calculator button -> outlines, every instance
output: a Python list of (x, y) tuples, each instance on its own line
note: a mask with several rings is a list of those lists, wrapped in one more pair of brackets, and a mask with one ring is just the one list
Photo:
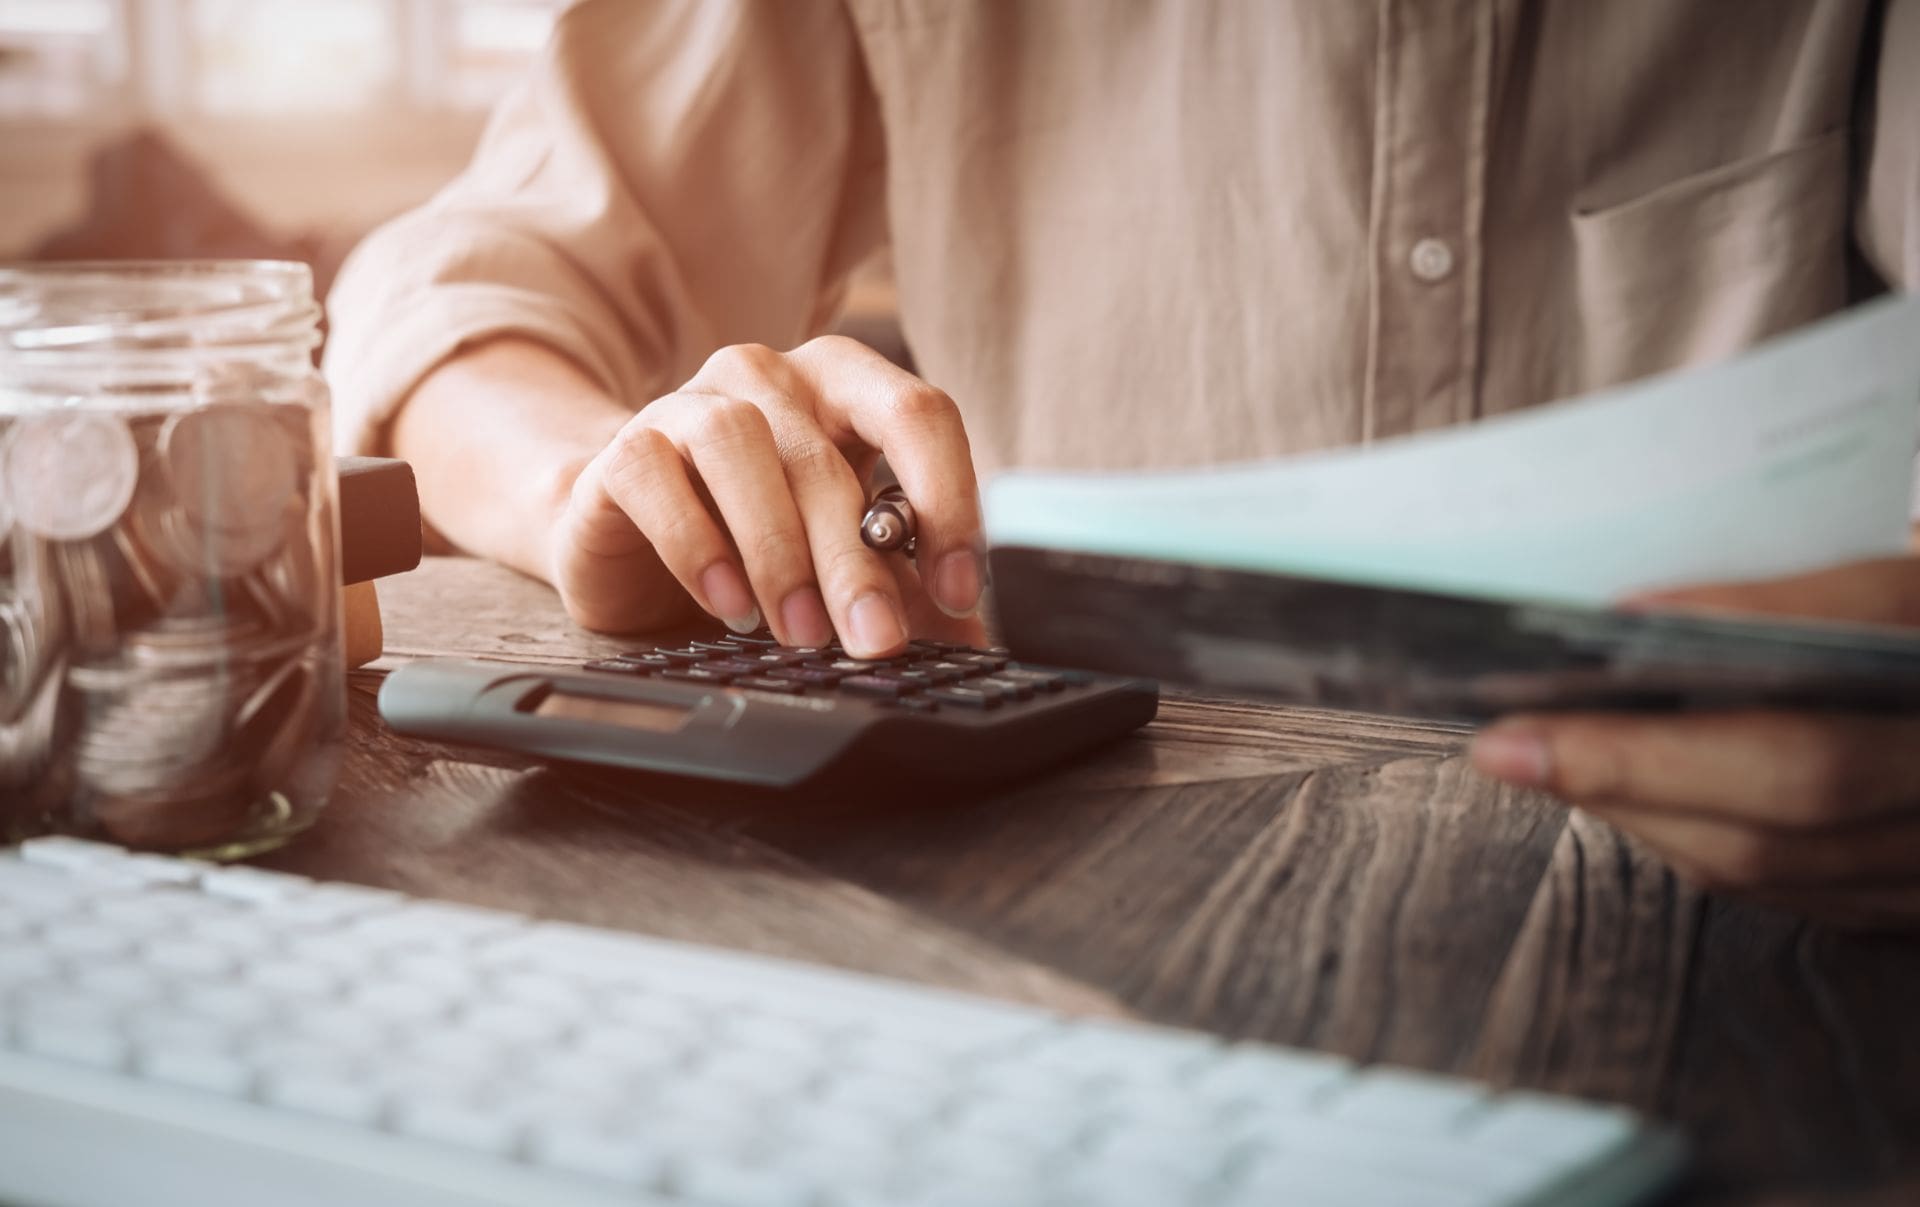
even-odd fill
[(1018, 683), (1025, 683), (1037, 691), (1056, 692), (1063, 690), (1067, 683), (1067, 677), (1059, 673), (1047, 672), (1015, 667), (1009, 667), (996, 673), (995, 678), (999, 680), (1008, 680)]
[(766, 677), (778, 679), (813, 687), (830, 688), (840, 683), (847, 676), (842, 672), (806, 667), (784, 667), (765, 672)]
[(1027, 700), (1033, 697), (1035, 690), (1032, 685), (1003, 678), (995, 677), (976, 680), (971, 686), (979, 690), (994, 689), (1017, 700)]
[(733, 657), (702, 664), (703, 668), (734, 675), (762, 675), (772, 668), (765, 667), (747, 658)]
[(932, 663), (917, 663), (911, 667), (907, 673), (923, 677), (934, 685), (942, 685), (957, 682), (967, 677), (969, 668), (947, 667), (939, 667)]
[(884, 697), (889, 698), (919, 692), (920, 685), (900, 682), (874, 675), (853, 675), (841, 681), (839, 690), (850, 695)]
[(655, 652), (678, 665), (690, 665), (704, 662), (714, 657), (725, 656), (702, 648), (697, 643), (684, 647), (658, 647)]
[(921, 639), (917, 639), (909, 643), (911, 648), (921, 650), (933, 655), (947, 655), (969, 651), (969, 647), (955, 643)]
[(610, 658), (592, 661), (585, 664), (583, 670), (599, 672), (607, 672), (637, 676), (645, 676), (652, 673), (656, 667), (621, 658)]
[(803, 693), (806, 687), (802, 684), (785, 679), (777, 679), (767, 676), (748, 676), (735, 679), (734, 686), (787, 695), (798, 695)]
[(921, 673), (916, 669), (889, 669), (874, 671), (874, 677), (894, 682), (908, 684), (920, 688), (935, 686), (935, 677)]
[(870, 660), (841, 658), (832, 661), (826, 665), (831, 669), (850, 674), (859, 674), (894, 668), (900, 664), (895, 661), (886, 659)]
[(719, 639), (721, 643), (737, 647), (758, 649), (777, 647), (778, 641), (770, 633), (762, 631), (751, 634), (730, 634)]
[(988, 674), (986, 668), (950, 660), (940, 660), (919, 663), (914, 666), (914, 671), (946, 677), (946, 681)]
[(657, 652), (649, 650), (624, 653), (615, 656), (618, 661), (637, 666), (658, 670), (679, 664), (675, 660)]
[(725, 685), (731, 682), (734, 676), (705, 666), (680, 666), (659, 672), (661, 678), (676, 681), (705, 683), (717, 685)]
[(981, 667), (990, 671), (999, 671), (1008, 665), (1008, 658), (1002, 655), (983, 653), (963, 653), (952, 656), (951, 661)]
[(799, 650), (762, 649), (747, 651), (736, 650), (732, 658), (736, 661), (748, 661), (765, 668), (792, 666), (804, 664), (818, 657), (816, 653)]
[(970, 686), (956, 686), (936, 689), (928, 693), (931, 699), (947, 704), (978, 710), (990, 709), (998, 706), (1001, 702), (1001, 695), (997, 692), (983, 691)]
[(690, 641), (687, 648), (706, 652), (710, 657), (725, 657), (739, 653), (739, 648), (723, 641)]

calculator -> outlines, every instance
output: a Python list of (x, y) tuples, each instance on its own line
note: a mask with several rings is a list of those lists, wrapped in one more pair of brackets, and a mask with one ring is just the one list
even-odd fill
[(552, 759), (771, 789), (887, 785), (976, 785), (1026, 776), (1128, 733), (1154, 718), (1159, 698), (1155, 681), (1018, 663), (1004, 650), (916, 640), (900, 656), (875, 660), (851, 659), (840, 646), (788, 648), (764, 632), (649, 646), (571, 667), (440, 659), (411, 662), (390, 673), (379, 694), (379, 711), (394, 729), (414, 736), (527, 753)]

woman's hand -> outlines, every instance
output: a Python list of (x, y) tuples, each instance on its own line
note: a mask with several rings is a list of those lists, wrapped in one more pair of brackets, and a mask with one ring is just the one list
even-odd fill
[[(1920, 714), (1886, 716), (1752, 711), (1658, 716), (1623, 714), (1543, 714), (1506, 718), (1477, 736), (1471, 758), (1482, 772), (1515, 785), (1545, 789), (1642, 840), (1690, 878), (1710, 888), (1740, 891), (1839, 921), (1873, 924), (1920, 923)], [(1700, 587), (1632, 601), (1632, 606), (1788, 615), (1885, 624), (1920, 625), (1920, 557), (1860, 563), (1791, 579)]]
[[(552, 535), (550, 576), (575, 621), (608, 632), (659, 627), (690, 615), (693, 605), (741, 632), (765, 622), (785, 644), (820, 646), (837, 632), (850, 654), (873, 657), (898, 651), (912, 632), (934, 632), (976, 643), (984, 636), (973, 617), (983, 589), (981, 517), (967, 437), (952, 399), (855, 341), (824, 336), (785, 354), (752, 345), (723, 348), (681, 389), (649, 403), (615, 432), (577, 474)], [(882, 453), (916, 509), (918, 562), (874, 552), (859, 537), (871, 474)]]

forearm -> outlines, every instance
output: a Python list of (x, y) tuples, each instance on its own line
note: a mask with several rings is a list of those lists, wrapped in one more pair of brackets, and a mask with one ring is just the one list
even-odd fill
[(632, 415), (568, 358), (542, 344), (524, 338), (504, 337), (474, 345), (441, 364), (416, 387), (393, 420), (391, 439), (395, 454), (414, 465), (424, 519), (459, 548), (552, 581), (550, 535), (581, 469)]

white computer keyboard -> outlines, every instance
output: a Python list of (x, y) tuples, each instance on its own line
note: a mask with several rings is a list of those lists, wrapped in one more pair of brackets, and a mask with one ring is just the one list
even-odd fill
[(999, 1205), (1627, 1204), (1654, 1192), (1678, 1169), (1679, 1142), (1622, 1110), (1380, 1068), (1167, 1029), (1098, 1022), (816, 968), (236, 867), (219, 867), (46, 838), (0, 854), (0, 1202), (40, 1204), (420, 1204)]

